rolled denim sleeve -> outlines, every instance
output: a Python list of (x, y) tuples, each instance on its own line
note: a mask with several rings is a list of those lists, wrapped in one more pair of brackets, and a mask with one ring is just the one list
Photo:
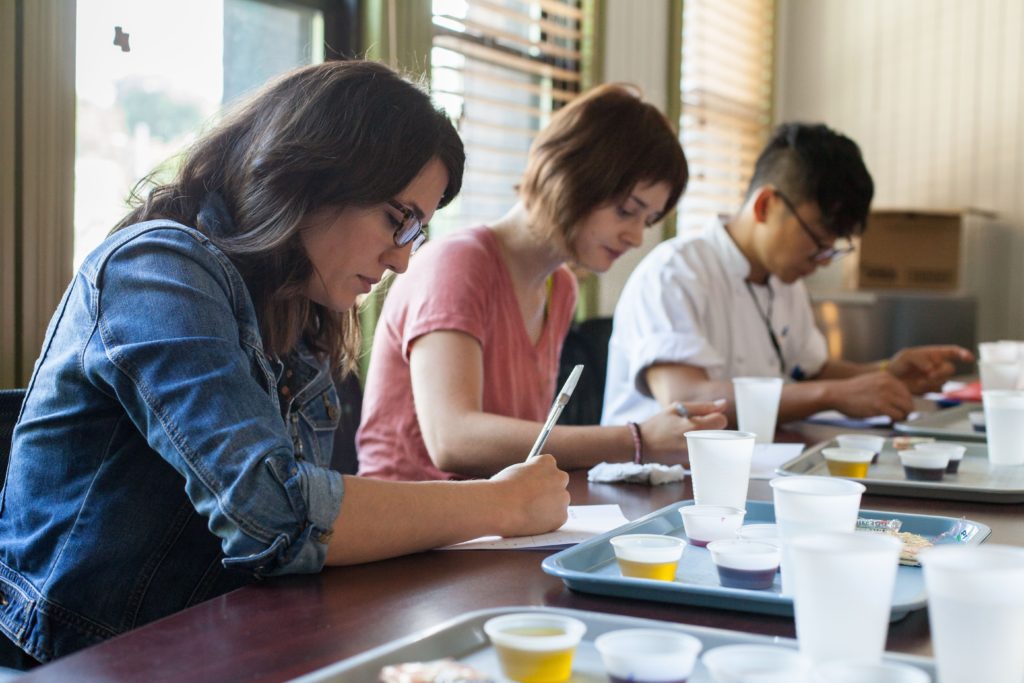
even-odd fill
[(225, 563), (263, 575), (319, 571), (325, 562), (327, 543), (344, 494), (341, 474), (295, 458), (292, 442), (276, 402), (274, 378), (262, 357), (254, 312), (245, 285), (229, 260), (198, 233), (174, 228), (159, 228), (126, 241), (98, 266), (94, 276), (96, 331), (84, 354), (83, 364), (90, 379), (104, 391), (113, 392), (150, 447), (183, 476), (185, 492), (198, 512), (207, 518), (210, 531), (220, 538)]

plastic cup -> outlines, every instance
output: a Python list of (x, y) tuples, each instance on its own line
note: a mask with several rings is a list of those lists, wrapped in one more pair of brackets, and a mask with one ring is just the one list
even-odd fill
[(950, 460), (950, 452), (942, 450), (921, 450), (915, 447), (916, 449), (900, 451), (899, 456), (907, 481), (939, 481), (943, 478)]
[(963, 546), (950, 544), (928, 548), (919, 554), (928, 598), (928, 614), (939, 683), (1020, 683), (1024, 678), (1024, 594), (1024, 548), (1001, 545)]
[(801, 681), (811, 665), (810, 661), (796, 650), (783, 647), (764, 645), (746, 645), (741, 644), (721, 646), (710, 650), (702, 656), (701, 661), (716, 683), (791, 683), (795, 681)]
[(738, 430), (755, 433), (757, 443), (772, 443), (774, 439), (779, 404), (784, 379), (777, 377), (741, 377), (732, 379), (737, 415)]
[(808, 476), (778, 477), (769, 482), (772, 488), (776, 522), (782, 542), (782, 559), (781, 563), (782, 591), (783, 595), (794, 595), (795, 581), (793, 572), (789, 570), (791, 563), (789, 549), (790, 542), (803, 534), (822, 532), (854, 532), (861, 497), (865, 489), (863, 484), (845, 479)]
[(1022, 365), (1020, 361), (978, 361), (978, 367), (982, 390), (1011, 390), (1018, 389), (1022, 371)]
[(831, 660), (880, 661), (885, 644), (902, 541), (892, 536), (850, 532), (805, 535), (788, 542), (795, 579), (794, 610), (799, 650), (817, 664)]
[(885, 444), (885, 437), (876, 435), (866, 434), (843, 434), (835, 437), (838, 446), (844, 448), (856, 448), (869, 450), (873, 452), (872, 464), (877, 463), (879, 455), (883, 449)]
[(974, 432), (978, 432), (982, 433), (986, 432), (985, 420), (983, 411), (972, 411), (968, 413), (969, 421)]
[(782, 545), (779, 534), (779, 530), (777, 524), (751, 524), (741, 526), (736, 533), (736, 537), (739, 539), (772, 544), (781, 549)]
[(747, 491), (756, 436), (749, 432), (726, 430), (696, 430), (686, 433), (694, 497), (696, 504), (719, 505), (744, 509), (746, 505)]
[(817, 666), (810, 672), (810, 683), (931, 683), (931, 677), (925, 672), (918, 668), (907, 664), (887, 662), (872, 663), (844, 661), (832, 661)]
[(734, 539), (737, 531), (741, 527), (745, 514), (745, 509), (723, 506), (701, 505), (692, 505), (679, 508), (685, 532), (690, 544), (699, 547), (705, 547), (712, 541), (727, 539)]
[(1017, 341), (1002, 340), (993, 342), (986, 342), (978, 344), (979, 352), (979, 361), (1008, 362), (1012, 362), (1020, 359), (1020, 347)]
[(682, 538), (653, 534), (627, 534), (614, 537), (610, 540), (622, 576), (667, 581), (673, 581), (678, 563), (683, 553), (686, 543)]
[(763, 590), (771, 587), (780, 564), (781, 550), (773, 544), (737, 539), (711, 541), (707, 546), (717, 569), (720, 583), (723, 587), (753, 590)]
[(523, 612), (495, 617), (484, 623), (484, 630), (496, 650), (504, 675), (511, 680), (523, 683), (560, 683), (569, 679), (572, 674), (572, 662), (576, 649), (586, 630), (585, 623), (570, 617), (551, 614), (538, 614)]
[(966, 451), (966, 446), (958, 444), (943, 442), (936, 442), (928, 444), (920, 444), (915, 447), (913, 451), (921, 453), (942, 453), (948, 455), (948, 461), (946, 467), (945, 472), (954, 474), (958, 472), (959, 467)]
[(664, 683), (684, 681), (690, 676), (703, 645), (699, 639), (690, 635), (662, 629), (625, 629), (604, 633), (596, 638), (594, 644), (600, 654), (606, 671), (612, 683)]
[(840, 448), (824, 448), (822, 452), (830, 475), (840, 477), (863, 478), (867, 476), (870, 465), (876, 453), (871, 450), (859, 448), (838, 447)]
[(994, 466), (1024, 465), (1024, 391), (1016, 391), (982, 390), (989, 463)]

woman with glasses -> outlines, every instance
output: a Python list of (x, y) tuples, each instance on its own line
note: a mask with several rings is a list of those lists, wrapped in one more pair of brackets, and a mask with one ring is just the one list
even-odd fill
[[(360, 475), (399, 480), (451, 479), (487, 476), (524, 458), (538, 435), (555, 393), (560, 351), (574, 314), (577, 292), (575, 278), (567, 264), (599, 273), (607, 270), (623, 253), (641, 245), (645, 230), (658, 223), (676, 203), (687, 182), (687, 166), (681, 147), (664, 116), (630, 89), (609, 84), (586, 93), (558, 111), (532, 144), (519, 191), (521, 202), (489, 225), (467, 229), (425, 246), (387, 296), (375, 334), (358, 441)], [(546, 444), (562, 468), (589, 467), (603, 461), (638, 462), (649, 460), (673, 463), (685, 461), (685, 432), (696, 427), (721, 427), (726, 419), (709, 403), (674, 406), (635, 424), (608, 426), (556, 426)]]
[(14, 436), (0, 516), (0, 665), (25, 667), (59, 657), (263, 577), (319, 571), (325, 564), (359, 563), (441, 546), (487, 534), (520, 535), (551, 531), (566, 520), (567, 477), (547, 455), (502, 471), (487, 482), (402, 484), (347, 477), (327, 468), (340, 409), (334, 379), (353, 365), (359, 345), (354, 303), (388, 271), (401, 273), (432, 214), (459, 193), (463, 173), (464, 149), (452, 125), (423, 92), (380, 64), (332, 61), (286, 74), (227, 116), (188, 150), (173, 181), (155, 185), (83, 264), (50, 323)]
[(912, 395), (939, 388), (954, 370), (953, 361), (971, 361), (971, 353), (954, 345), (908, 348), (879, 363), (855, 363), (829, 358), (823, 334), (816, 328), (808, 293), (801, 279), (853, 250), (849, 239), (864, 231), (874, 187), (856, 143), (822, 125), (784, 124), (778, 128), (757, 160), (742, 208), (733, 216), (713, 217), (703, 231), (678, 237), (655, 248), (631, 274), (616, 308), (602, 421), (639, 420), (677, 401), (732, 395), (731, 379), (740, 376), (785, 377), (778, 413), (779, 422), (803, 418), (821, 410), (836, 409), (852, 417), (888, 416), (896, 420), (905, 418), (912, 408)]

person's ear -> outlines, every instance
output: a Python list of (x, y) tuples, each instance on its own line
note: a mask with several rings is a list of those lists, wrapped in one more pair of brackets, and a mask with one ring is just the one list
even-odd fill
[(758, 188), (752, 200), (752, 209), (755, 220), (759, 223), (763, 223), (767, 222), (768, 211), (771, 201), (775, 198), (775, 193), (773, 188), (769, 186), (763, 186)]

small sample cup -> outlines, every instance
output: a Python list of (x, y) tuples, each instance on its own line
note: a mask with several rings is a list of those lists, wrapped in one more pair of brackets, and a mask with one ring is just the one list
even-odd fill
[(706, 547), (710, 541), (728, 539), (734, 539), (737, 531), (742, 524), (745, 513), (744, 509), (725, 506), (707, 505), (693, 505), (679, 508), (685, 532), (690, 544), (699, 547)]
[(749, 680), (777, 683), (801, 681), (811, 666), (810, 660), (793, 649), (775, 646), (738, 644), (717, 647), (706, 652), (700, 660), (716, 683), (738, 683)]
[(926, 672), (908, 664), (885, 662), (873, 663), (847, 660), (826, 662), (815, 667), (810, 673), (810, 683), (931, 683), (931, 678)]
[(628, 534), (614, 537), (610, 540), (622, 575), (628, 577), (670, 581), (674, 580), (677, 566), (686, 544), (684, 540), (676, 537), (653, 534)]
[(872, 464), (877, 464), (879, 455), (884, 447), (885, 441), (885, 437), (876, 435), (864, 434), (845, 434), (836, 436), (836, 441), (841, 448), (852, 448), (865, 449), (873, 452)]
[(824, 448), (822, 451), (830, 476), (856, 478), (863, 478), (867, 476), (870, 464), (876, 454), (871, 450), (859, 448), (838, 447), (840, 448)]
[(969, 421), (974, 432), (984, 433), (986, 429), (985, 419), (983, 411), (972, 411), (968, 413)]
[(948, 462), (946, 466), (945, 472), (953, 474), (957, 473), (961, 462), (964, 456), (966, 449), (964, 445), (942, 442), (937, 442), (933, 443), (916, 445), (913, 452), (924, 453), (943, 453), (948, 454)]
[(772, 586), (781, 561), (781, 551), (777, 546), (767, 543), (737, 539), (711, 541), (707, 547), (717, 568), (720, 583), (723, 587), (753, 590), (764, 590)]
[(495, 617), (484, 623), (484, 630), (496, 650), (505, 676), (514, 681), (525, 683), (558, 683), (568, 680), (572, 674), (572, 662), (577, 647), (586, 629), (585, 623), (573, 618), (552, 614), (536, 614), (525, 612)]
[(778, 526), (775, 524), (762, 523), (756, 524), (742, 525), (735, 534), (737, 539), (767, 543), (775, 546), (781, 548), (782, 543)]
[(686, 680), (691, 674), (698, 656), (703, 646), (699, 639), (690, 635), (662, 629), (626, 629), (604, 633), (596, 638), (594, 644), (600, 654), (606, 671), (612, 683), (673, 683)]
[(939, 451), (923, 451), (916, 448), (912, 450), (900, 451), (899, 455), (907, 480), (918, 481), (939, 481), (943, 479), (950, 457), (949, 452)]

